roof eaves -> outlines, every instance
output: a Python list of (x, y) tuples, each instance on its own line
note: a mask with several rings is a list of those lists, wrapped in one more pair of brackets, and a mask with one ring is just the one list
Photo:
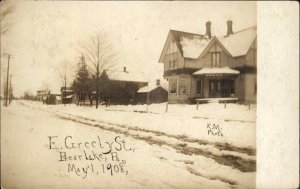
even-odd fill
[(252, 45), (255, 41), (257, 38), (257, 36), (255, 36), (255, 37), (250, 45), (247, 50), (245, 54), (241, 56), (244, 56), (248, 54), (250, 50)]
[(201, 57), (205, 54), (206, 54), (208, 50), (211, 46), (213, 44), (213, 40), (214, 42), (216, 38), (215, 35), (208, 43), (197, 59)]
[(223, 50), (224, 48), (224, 50), (229, 56), (233, 57), (233, 56), (226, 48), (217, 37), (216, 39), (215, 39), (218, 44), (220, 45)]

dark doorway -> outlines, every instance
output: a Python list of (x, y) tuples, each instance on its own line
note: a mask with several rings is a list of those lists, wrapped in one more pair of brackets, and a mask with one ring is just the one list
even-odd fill
[(227, 79), (229, 80), (210, 80), (209, 83), (209, 97), (212, 98), (232, 97), (230, 96), (234, 95), (234, 82), (235, 81)]

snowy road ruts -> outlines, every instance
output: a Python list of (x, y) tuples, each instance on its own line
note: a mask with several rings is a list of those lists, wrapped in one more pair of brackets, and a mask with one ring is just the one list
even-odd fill
[[(154, 144), (160, 146), (164, 145), (170, 147), (174, 149), (179, 153), (187, 155), (200, 155), (214, 160), (218, 163), (224, 165), (237, 169), (243, 172), (255, 172), (256, 168), (256, 162), (252, 155), (255, 155), (255, 150), (247, 148), (240, 148), (227, 144), (217, 143), (205, 141), (197, 139), (189, 138), (185, 136), (181, 135), (170, 135), (162, 132), (156, 131), (147, 130), (138, 128), (129, 127), (125, 125), (115, 124), (100, 121), (80, 116), (70, 114), (65, 112), (53, 111), (46, 109), (42, 108), (38, 108), (43, 111), (46, 111), (62, 119), (68, 120), (87, 125), (95, 127), (108, 131), (124, 135), (135, 139), (144, 141), (149, 144)], [(213, 152), (206, 149), (200, 147), (204, 145), (208, 145), (214, 148), (219, 151), (226, 150), (227, 154), (226, 153), (218, 154)], [(21, 104), (31, 108), (37, 108), (32, 106), (27, 105), (23, 103)], [(193, 171), (187, 168), (187, 170), (193, 174), (198, 174)], [(226, 183), (234, 184), (234, 181), (229, 181)], [(199, 146), (194, 147), (196, 143)], [(249, 156), (245, 159), (243, 156)], [(239, 152), (237, 153), (231, 153), (229, 152)], [(241, 156), (237, 155), (239, 154), (244, 154)]]
[[(82, 124), (98, 128), (105, 131), (111, 132), (115, 134), (121, 134), (146, 143), (162, 147), (162, 152), (167, 148), (174, 149), (174, 153), (181, 154), (182, 158), (187, 159), (191, 158), (191, 154), (196, 158), (197, 156), (211, 161), (212, 160), (224, 167), (228, 166), (233, 170), (238, 170), (242, 172), (254, 172), (255, 168), (255, 156), (247, 155), (251, 153), (251, 149), (239, 149), (241, 152), (230, 151), (236, 147), (227, 148), (229, 151), (223, 151), (220, 155), (210, 150), (212, 149), (221, 152), (220, 147), (220, 143), (214, 143), (195, 139), (182, 135), (170, 135), (166, 133), (155, 131), (149, 131), (144, 129), (117, 124), (114, 124), (88, 118), (81, 116), (73, 115), (69, 113), (51, 109), (46, 106), (37, 106), (32, 104), (20, 102), (20, 104), (30, 108), (49, 113), (50, 116), (59, 118), (64, 120)], [(199, 172), (198, 168), (193, 166), (194, 162), (191, 163), (183, 161), (183, 166), (186, 171), (194, 175), (211, 180), (216, 180), (234, 187), (240, 185), (238, 181), (233, 179), (231, 176), (221, 175), (214, 173), (213, 169)], [(176, 164), (179, 162), (171, 157), (167, 156), (167, 158)], [(222, 145), (222, 148), (226, 148), (226, 145)], [(204, 150), (202, 146), (208, 146)], [(238, 157), (240, 156), (246, 156), (246, 158)], [(159, 159), (164, 158), (160, 156)], [(224, 154), (228, 153), (228, 155)]]

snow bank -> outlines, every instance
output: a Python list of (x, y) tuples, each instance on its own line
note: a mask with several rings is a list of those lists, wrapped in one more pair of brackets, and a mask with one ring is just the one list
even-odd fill
[[(129, 172), (128, 176), (90, 175), (84, 179), (66, 171), (66, 165), (58, 160), (57, 152), (49, 150), (49, 145), (48, 136), (66, 136), (71, 135), (75, 139), (79, 141), (89, 140), (99, 135), (104, 140), (108, 141), (116, 134), (93, 127), (91, 127), (71, 121), (61, 119), (55, 116), (51, 116), (47, 111), (64, 112), (92, 117), (101, 120), (106, 119), (112, 122), (123, 122), (128, 125), (148, 128), (163, 130), (171, 132), (178, 129), (187, 134), (195, 133), (200, 137), (204, 133), (198, 133), (197, 127), (202, 127), (198, 119), (194, 119), (196, 123), (190, 122), (191, 116), (179, 116), (180, 112), (176, 112), (171, 113), (172, 107), (170, 104), (170, 113), (164, 114), (144, 114), (133, 112), (109, 111), (101, 106), (98, 110), (93, 108), (83, 107), (78, 107), (74, 105), (44, 105), (38, 102), (22, 102), (28, 106), (22, 106), (13, 102), (9, 108), (3, 108), (1, 123), (1, 144), (3, 144), (1, 150), (2, 158), (1, 165), (2, 171), (1, 183), (7, 188), (104, 188), (145, 188), (250, 188), (254, 186), (255, 176), (255, 172), (247, 173), (243, 173), (230, 167), (218, 164), (214, 160), (202, 156), (186, 155), (178, 153), (173, 149), (162, 146), (150, 145), (140, 140), (135, 140), (128, 137), (126, 139), (129, 144), (133, 144), (137, 151), (133, 154), (128, 153), (120, 154), (127, 162), (126, 168)], [(189, 106), (173, 105), (179, 109), (189, 111)], [(88, 162), (84, 161), (80, 161), (75, 164), (80, 167), (85, 167)], [(122, 106), (122, 108), (126, 108), (134, 110), (137, 106)], [(254, 125), (236, 125), (235, 127), (251, 127)], [(165, 120), (174, 120), (169, 124), (164, 125)], [(70, 153), (77, 153), (78, 151), (71, 149)], [(233, 106), (232, 108), (243, 109), (242, 107), (237, 107)], [(181, 120), (180, 124), (176, 125), (175, 122)], [(159, 107), (163, 108), (163, 105), (153, 105)], [(184, 124), (184, 120), (191, 124)], [(154, 108), (150, 105), (150, 109)], [(108, 107), (111, 109), (116, 107)], [(235, 185), (231, 185), (232, 181)]]
[[(39, 108), (66, 113), (97, 120), (106, 123), (126, 125), (127, 127), (144, 129), (152, 131), (157, 131), (166, 133), (172, 135), (182, 135), (193, 138), (214, 142), (228, 143), (234, 146), (243, 147), (256, 148), (256, 107), (252, 105), (251, 109), (247, 106), (235, 104), (227, 104), (225, 109), (223, 104), (214, 103), (206, 104), (200, 104), (198, 110), (196, 110), (196, 105), (178, 104), (168, 104), (168, 112), (165, 112), (166, 107), (166, 103), (149, 105), (148, 109), (149, 113), (145, 113), (146, 105), (110, 106), (108, 107), (100, 106), (98, 110), (93, 107), (81, 107), (73, 104), (65, 106), (63, 105), (44, 105), (38, 102), (31, 102), (29, 104)], [(213, 136), (209, 131), (213, 125), (218, 126), (223, 136)]]

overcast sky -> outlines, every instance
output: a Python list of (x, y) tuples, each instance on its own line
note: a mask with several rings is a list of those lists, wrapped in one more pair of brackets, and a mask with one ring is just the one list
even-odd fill
[[(14, 94), (18, 97), (28, 90), (34, 92), (41, 88), (44, 83), (48, 83), (51, 91), (59, 91), (61, 84), (59, 76), (60, 65), (65, 61), (73, 65), (77, 63), (79, 57), (78, 48), (88, 36), (96, 31), (105, 31), (114, 45), (119, 57), (118, 63), (119, 67), (127, 66), (129, 71), (142, 69), (149, 73), (155, 71), (159, 65), (158, 60), (169, 30), (171, 29), (203, 34), (205, 33), (205, 22), (209, 20), (212, 24), (212, 34), (218, 36), (226, 34), (226, 21), (230, 19), (233, 23), (233, 30), (237, 31), (251, 26), (256, 25), (256, 2), (135, 2), (88, 2), (70, 1), (66, 2), (52, 1), (30, 1), (22, 2), (18, 1), (15, 5), (15, 11), (13, 15), (13, 27), (9, 33), (1, 38), (1, 53), (11, 53), (13, 56), (11, 60), (11, 67), (13, 78)], [(6, 71), (7, 57), (1, 56), (1, 70), (2, 78)], [(163, 73), (158, 73), (161, 78)]]

